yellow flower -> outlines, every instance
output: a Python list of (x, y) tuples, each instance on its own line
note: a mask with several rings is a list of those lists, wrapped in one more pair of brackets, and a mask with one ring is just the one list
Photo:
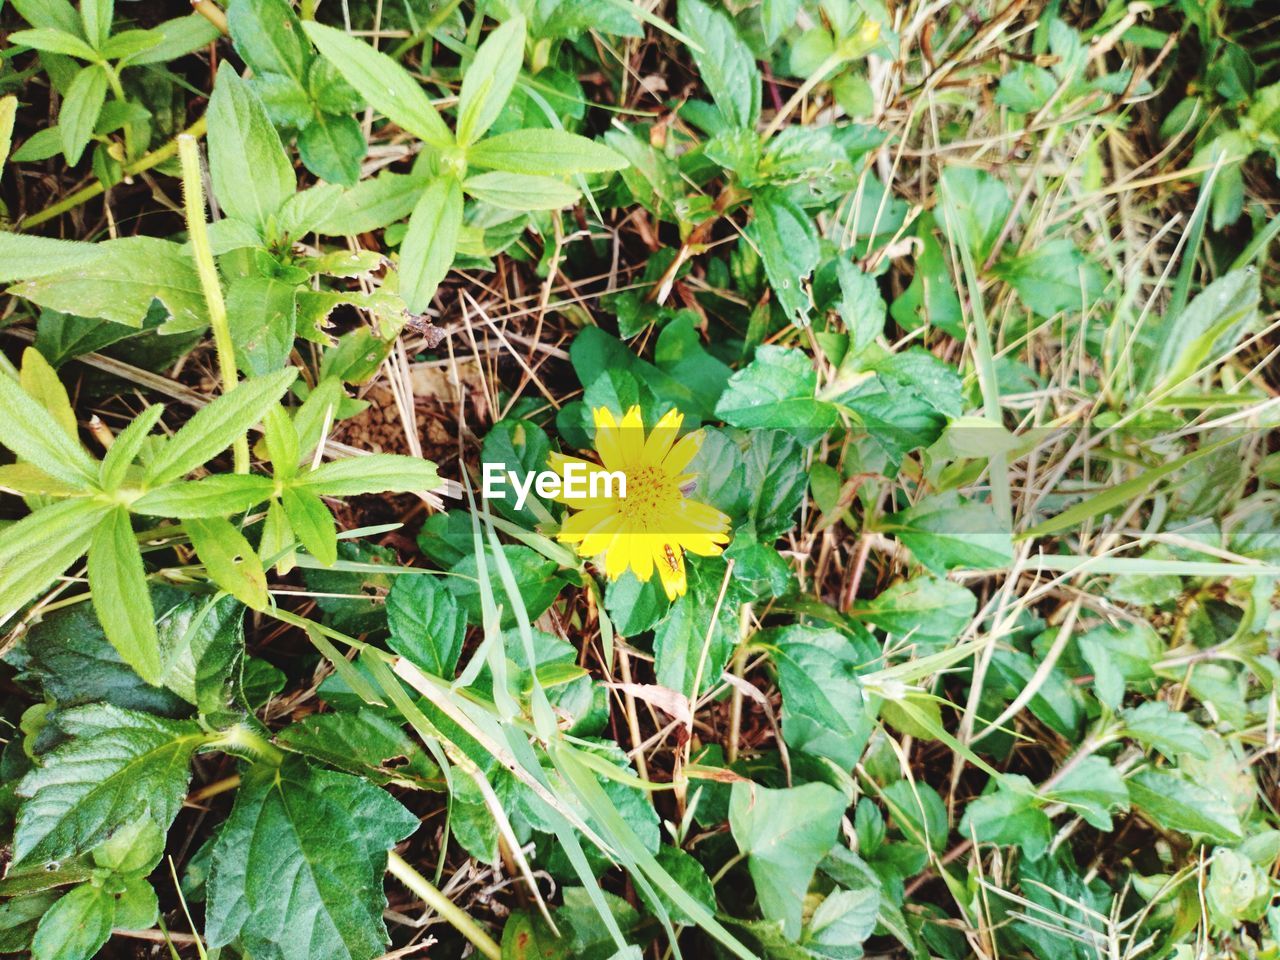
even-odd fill
[(552, 454), (548, 464), (563, 477), (567, 463), (575, 463), (589, 474), (622, 473), (625, 477), (625, 496), (607, 495), (608, 487), (602, 482), (587, 484), (598, 496), (557, 497), (575, 512), (564, 521), (557, 539), (575, 545), (580, 556), (601, 559), (608, 578), (617, 579), (629, 567), (640, 581), (649, 581), (656, 568), (668, 599), (673, 600), (687, 591), (684, 551), (703, 556), (718, 555), (728, 541), (729, 518), (718, 510), (685, 496), (696, 482), (696, 475), (684, 472), (703, 442), (700, 430), (676, 440), (684, 417), (676, 409), (667, 413), (646, 437), (639, 406), (630, 407), (619, 423), (606, 407), (593, 410), (600, 465), (561, 454)]

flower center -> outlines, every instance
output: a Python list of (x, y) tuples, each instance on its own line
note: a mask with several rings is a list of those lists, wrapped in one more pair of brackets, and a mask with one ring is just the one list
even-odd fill
[(627, 474), (627, 496), (621, 500), (618, 512), (628, 523), (636, 528), (652, 530), (672, 521), (671, 512), (681, 497), (681, 493), (664, 471), (651, 466), (646, 466)]

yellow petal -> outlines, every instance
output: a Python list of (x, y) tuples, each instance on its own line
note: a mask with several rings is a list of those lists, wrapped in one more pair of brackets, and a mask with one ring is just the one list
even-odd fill
[[(683, 555), (677, 547), (666, 544), (659, 547), (661, 555), (657, 560), (657, 568), (659, 572), (661, 582), (668, 600), (675, 600), (677, 596), (683, 596), (687, 590), (687, 578)], [(666, 546), (671, 546), (672, 553), (669, 558), (666, 550)], [(674, 558), (674, 569), (670, 560)]]
[(655, 465), (663, 462), (676, 439), (684, 416), (677, 410), (673, 408), (662, 417), (646, 440), (643, 448), (642, 461), (648, 465)]
[(620, 433), (619, 426), (609, 408), (601, 407), (593, 410), (593, 417), (596, 428), (595, 446), (602, 462), (608, 470), (625, 470), (620, 443)]
[(630, 475), (641, 465), (644, 446), (644, 430), (640, 407), (634, 404), (624, 415), (618, 430), (622, 469)]
[(665, 470), (672, 475), (680, 474), (688, 465), (700, 449), (705, 435), (699, 430), (690, 433), (676, 443), (667, 455), (663, 463)]
[(629, 534), (619, 534), (614, 540), (605, 557), (606, 573), (609, 578), (615, 580), (619, 578), (629, 565), (631, 557), (633, 536)]

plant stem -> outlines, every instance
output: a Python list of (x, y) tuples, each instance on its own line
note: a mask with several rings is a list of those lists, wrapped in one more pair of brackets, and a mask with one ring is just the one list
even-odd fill
[(204, 17), (212, 24), (225, 36), (229, 35), (229, 25), (224, 11), (212, 0), (191, 0), (191, 4), (194, 11)]
[[(172, 158), (178, 151), (179, 139), (183, 136), (197, 138), (204, 135), (207, 128), (206, 120), (203, 116), (186, 129), (179, 137), (135, 161), (123, 167), (123, 174), (128, 177), (147, 171)], [(106, 188), (100, 180), (74, 193), (24, 220), (20, 226), (24, 230), (48, 221), (102, 194)]]
[(427, 879), (392, 850), (388, 851), (387, 870), (474, 945), (478, 951), (490, 960), (501, 960), (502, 951), (499, 945), (464, 911), (458, 907)]
[[(195, 138), (186, 134), (178, 136), (178, 150), (181, 162), (186, 219), (194, 257), (207, 306), (214, 340), (223, 393), (233, 390), (238, 381), (233, 342), (231, 338), (227, 313), (208, 235), (199, 155)], [(239, 437), (234, 446), (235, 473), (244, 474), (249, 472), (249, 454), (247, 437)]]

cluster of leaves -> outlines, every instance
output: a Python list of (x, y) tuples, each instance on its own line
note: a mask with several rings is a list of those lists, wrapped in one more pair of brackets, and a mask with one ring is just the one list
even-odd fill
[[(196, 15), (142, 30), (118, 22), (111, 0), (21, 0), (0, 80), (61, 93), (57, 125), (31, 132), (11, 157), (20, 171), (61, 151), (72, 165), (96, 136), (92, 170), (105, 190), (131, 166), (182, 174), (185, 230), (91, 241), (0, 232), (0, 268), (19, 333), (35, 328), (19, 364), (0, 358), (0, 490), (21, 517), (0, 526), (0, 593), (13, 729), (0, 760), (0, 805), (10, 857), (0, 888), (0, 953), (87, 960), (118, 930), (190, 928), (199, 956), (372, 960), (388, 947), (386, 871), (442, 916), (442, 949), (501, 958), (700, 956), (795, 958), (1024, 956), (1047, 960), (1179, 952), (1210, 940), (1222, 954), (1274, 955), (1280, 828), (1259, 784), (1276, 743), (1276, 455), (1236, 425), (1265, 415), (1269, 394), (1236, 355), (1260, 336), (1275, 293), (1264, 278), (1274, 228), (1214, 237), (1203, 272), (1196, 266), (1206, 226), (1229, 227), (1247, 204), (1241, 160), (1273, 142), (1275, 85), (1242, 82), (1241, 54), (1214, 46), (1207, 71), (1236, 116), (1206, 125), (1189, 177), (1212, 165), (1171, 290), (1070, 224), (1102, 191), (1099, 128), (1155, 89), (1148, 73), (1105, 56), (1120, 41), (1141, 52), (1166, 42), (1117, 5), (1083, 27), (1047, 10), (997, 81), (981, 52), (1002, 21), (945, 12), (946, 50), (931, 50), (919, 23), (872, 0), (770, 0), (738, 10), (697, 0), (672, 4), (671, 20), (615, 0), (405, 7), (404, 42), (387, 50), (284, 0), (230, 0), (224, 24)], [(702, 435), (693, 495), (730, 517), (732, 538), (722, 557), (689, 557), (689, 590), (671, 602), (656, 581), (612, 578), (556, 541), (564, 508), (540, 496), (431, 513), (398, 553), (336, 522), (337, 499), (438, 488), (431, 462), (381, 452), (335, 459), (331, 431), (368, 409), (358, 396), (429, 317), (447, 325), (453, 302), (485, 300), (484, 286), (448, 274), (504, 266), (580, 282), (611, 316), (571, 326), (564, 371), (519, 371), (494, 366), (503, 411), (486, 424), (463, 408), (463, 486), (480, 461), (524, 472), (594, 445), (592, 409), (640, 410), (649, 425), (674, 408)], [(948, 72), (991, 87), (1002, 125), (1078, 146), (1082, 161), (1020, 190), (994, 169), (948, 161), (918, 194), (895, 176), (918, 112), (956, 141), (983, 122), (941, 84)], [(216, 218), (208, 224), (193, 141), (145, 152), (185, 123), (157, 123), (146, 74), (212, 41), (222, 53), (202, 119)], [(580, 78), (618, 76), (604, 47), (646, 34), (691, 90), (601, 123)], [(520, 902), (451, 901), (411, 861), (510, 874)], [(85, 373), (92, 362), (199, 406), (186, 420)], [(212, 399), (160, 374), (185, 356), (217, 363)], [(912, 74), (905, 127), (888, 122), (886, 67)], [(0, 99), (0, 165), (23, 104)], [(1217, 37), (1223, 11), (1210, 4), (1181, 27)], [(100, 401), (129, 415), (115, 434), (88, 420)], [(378, 27), (381, 5), (350, 3), (342, 13)], [(211, 823), (184, 819), (187, 798), (217, 807)], [(619, 250), (634, 262), (634, 285), (612, 283)], [(397, 169), (365, 170), (374, 141)], [(265, 648), (287, 633), (301, 653)]]

